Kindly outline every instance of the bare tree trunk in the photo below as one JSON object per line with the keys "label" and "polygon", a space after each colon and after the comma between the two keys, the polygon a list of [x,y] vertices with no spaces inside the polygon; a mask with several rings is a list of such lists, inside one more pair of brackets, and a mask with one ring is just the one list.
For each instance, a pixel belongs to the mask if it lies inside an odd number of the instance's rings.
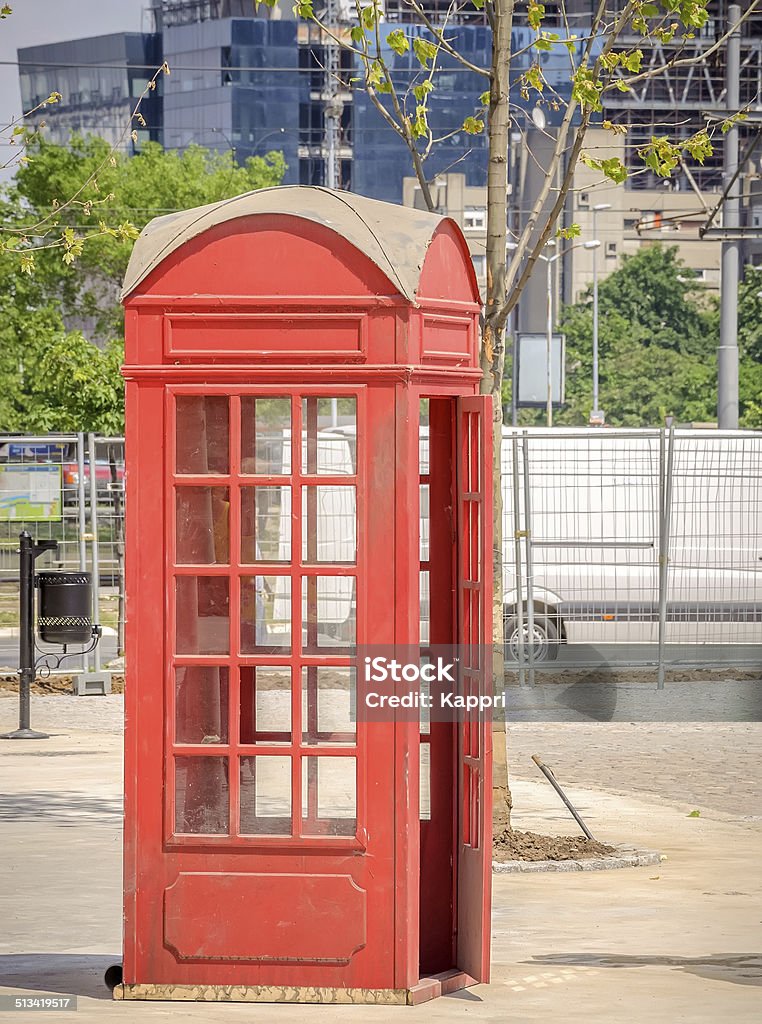
{"label": "bare tree trunk", "polygon": [[[489,153],[487,195],[487,241],[486,245],[487,291],[481,350],[482,393],[493,395],[494,460],[493,469],[493,531],[494,539],[493,562],[493,687],[502,690],[504,681],[502,530],[502,386],[504,367],[504,327],[499,317],[505,304],[509,121],[509,75],[514,0],[492,0],[488,7],[493,43],[490,83],[489,122]],[[504,721],[496,719],[493,723],[493,826],[496,833],[510,826],[511,797],[508,780]]]}

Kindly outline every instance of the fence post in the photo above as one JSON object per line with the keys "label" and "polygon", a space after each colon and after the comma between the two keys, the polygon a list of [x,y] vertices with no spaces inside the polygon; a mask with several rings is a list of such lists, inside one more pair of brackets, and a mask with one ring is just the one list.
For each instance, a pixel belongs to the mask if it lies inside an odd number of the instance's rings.
{"label": "fence post", "polygon": [[660,462],[661,470],[660,481],[660,490],[661,503],[660,518],[658,582],[659,594],[658,651],[657,676],[657,689],[663,689],[665,682],[664,652],[666,639],[669,553],[674,455],[674,423],[671,422],[666,437],[666,462],[664,456],[665,432],[662,428],[660,439]]}
{"label": "fence post", "polygon": [[[100,622],[100,581],[97,496],[97,465],[95,435],[91,432],[88,437],[89,482],[90,502],[90,521],[92,537],[91,544],[92,568],[93,616],[93,620],[96,624]],[[93,657],[95,673],[100,672],[101,668],[100,645],[95,646]]]}
{"label": "fence post", "polygon": [[[522,565],[521,539],[522,533],[520,526],[520,486],[518,446],[518,439],[515,431],[512,438],[513,507],[514,531],[514,549],[516,592],[516,613],[518,625],[517,637],[518,677],[520,687],[525,685],[523,624],[524,620],[523,609]],[[510,638],[505,638],[510,644]]]}
{"label": "fence post", "polygon": [[[77,459],[78,473],[77,496],[78,535],[79,568],[81,572],[87,572],[86,510],[85,471],[85,438],[83,432],[78,432],[77,437]],[[82,653],[81,664],[82,671],[86,673],[89,667],[89,654]]]}
{"label": "fence post", "polygon": [[527,580],[527,625],[529,641],[528,653],[529,671],[529,686],[535,686],[534,649],[534,618],[533,595],[533,567],[531,517],[530,470],[528,436],[524,431],[523,445],[524,528]]}

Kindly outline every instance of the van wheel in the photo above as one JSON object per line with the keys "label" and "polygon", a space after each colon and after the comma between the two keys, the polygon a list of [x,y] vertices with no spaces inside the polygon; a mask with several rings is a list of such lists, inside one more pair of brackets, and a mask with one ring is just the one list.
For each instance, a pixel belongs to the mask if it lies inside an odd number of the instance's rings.
{"label": "van wheel", "polygon": [[[533,624],[533,659],[535,663],[554,661],[558,658],[559,638],[557,619],[544,613],[535,613]],[[504,611],[505,661],[515,663],[519,662],[519,622],[514,609]],[[524,665],[529,662],[529,625],[525,615],[522,623],[524,647],[523,656]]]}

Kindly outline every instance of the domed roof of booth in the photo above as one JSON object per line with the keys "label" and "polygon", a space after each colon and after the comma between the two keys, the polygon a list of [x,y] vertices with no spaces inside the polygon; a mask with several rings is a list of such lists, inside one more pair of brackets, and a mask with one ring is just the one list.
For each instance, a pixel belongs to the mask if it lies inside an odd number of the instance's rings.
{"label": "domed roof of booth", "polygon": [[[460,228],[452,219],[416,209],[375,200],[349,192],[314,186],[278,186],[251,191],[226,200],[153,219],[143,230],[135,243],[126,272],[121,297],[123,302],[159,264],[184,243],[219,224],[239,218],[260,214],[283,214],[312,221],[335,231],[366,256],[398,287],[401,295],[415,304],[420,276],[428,247],[438,227],[445,222],[452,224],[460,235]],[[475,297],[479,293],[475,275],[471,267]]]}

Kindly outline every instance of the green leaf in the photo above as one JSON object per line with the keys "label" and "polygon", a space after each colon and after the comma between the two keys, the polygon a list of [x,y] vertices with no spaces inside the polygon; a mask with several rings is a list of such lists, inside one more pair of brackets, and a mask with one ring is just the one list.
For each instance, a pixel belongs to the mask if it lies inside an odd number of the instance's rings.
{"label": "green leaf", "polygon": [[696,809],[693,809],[687,816],[690,818],[698,818],[702,815],[701,814],[700,810]]}
{"label": "green leaf", "polygon": [[721,124],[721,132],[725,134],[735,125],[739,122],[747,119],[747,113],[743,112],[739,112],[724,120]]}
{"label": "green leaf", "polygon": [[618,80],[615,84],[619,92],[627,93],[631,91],[629,86],[622,80]]}
{"label": "green leaf", "polygon": [[638,49],[626,54],[621,54],[621,59],[622,65],[629,71],[633,73],[638,73],[641,69],[641,64],[643,56],[642,50]]}
{"label": "green leaf", "polygon": [[539,29],[545,16],[545,5],[534,0],[529,1],[527,15],[527,20],[530,27],[535,30]]}
{"label": "green leaf", "polygon": [[627,171],[621,160],[617,157],[601,160],[601,169],[605,176],[617,184],[622,184],[627,178]]}
{"label": "green leaf", "polygon": [[474,116],[465,117],[462,127],[466,133],[474,135],[480,134],[484,131],[485,125],[484,121]]}
{"label": "green leaf", "polygon": [[427,95],[434,90],[434,84],[431,79],[427,79],[418,85],[413,87],[413,93],[416,99],[420,102],[424,101]]}
{"label": "green leaf", "polygon": [[428,61],[432,60],[436,57],[437,49],[436,45],[431,42],[420,37],[413,38],[413,51],[420,64],[426,68],[428,65]]}
{"label": "green leaf", "polygon": [[490,91],[486,90],[481,94],[479,98],[479,102],[481,105],[486,107],[489,106],[490,100]]}
{"label": "green leaf", "polygon": [[20,268],[23,273],[31,275],[35,267],[35,256],[31,253],[21,253]]}
{"label": "green leaf", "polygon": [[0,10],[0,18],[4,19],[12,14],[12,9],[10,5],[4,4]]}
{"label": "green leaf", "polygon": [[713,154],[713,147],[710,138],[706,129],[702,129],[692,136],[683,143],[683,147],[690,155],[695,160],[700,164],[703,165],[706,159]]}
{"label": "green leaf", "polygon": [[353,42],[358,43],[362,42],[365,37],[365,31],[362,26],[358,25],[354,25],[351,29],[350,35]]}
{"label": "green leaf", "polygon": [[387,34],[387,43],[396,54],[402,55],[409,51],[410,45],[408,38],[401,29],[396,29]]}
{"label": "green leaf", "polygon": [[428,135],[428,129],[427,112],[424,106],[420,105],[416,107],[416,114],[413,120],[409,121],[411,134],[414,139]]}
{"label": "green leaf", "polygon": [[313,0],[298,0],[294,5],[293,11],[296,15],[306,20],[314,20]]}
{"label": "green leaf", "polygon": [[540,51],[548,51],[552,50],[552,44],[550,40],[544,37],[540,37],[535,40],[533,44],[534,48]]}
{"label": "green leaf", "polygon": [[600,98],[602,87],[600,80],[596,78],[594,71],[585,65],[577,69],[573,78],[572,96],[583,108],[595,111],[603,110]]}
{"label": "green leaf", "polygon": [[379,13],[377,6],[374,4],[361,9],[361,20],[363,27],[367,30],[373,30],[377,22]]}
{"label": "green leaf", "polygon": [[556,237],[568,240],[581,236],[581,229],[580,225],[576,223],[573,223],[566,227],[557,229],[556,233]]}
{"label": "green leaf", "polygon": [[544,89],[544,79],[539,65],[532,65],[522,77],[528,87],[536,90],[537,92],[542,93]]}

